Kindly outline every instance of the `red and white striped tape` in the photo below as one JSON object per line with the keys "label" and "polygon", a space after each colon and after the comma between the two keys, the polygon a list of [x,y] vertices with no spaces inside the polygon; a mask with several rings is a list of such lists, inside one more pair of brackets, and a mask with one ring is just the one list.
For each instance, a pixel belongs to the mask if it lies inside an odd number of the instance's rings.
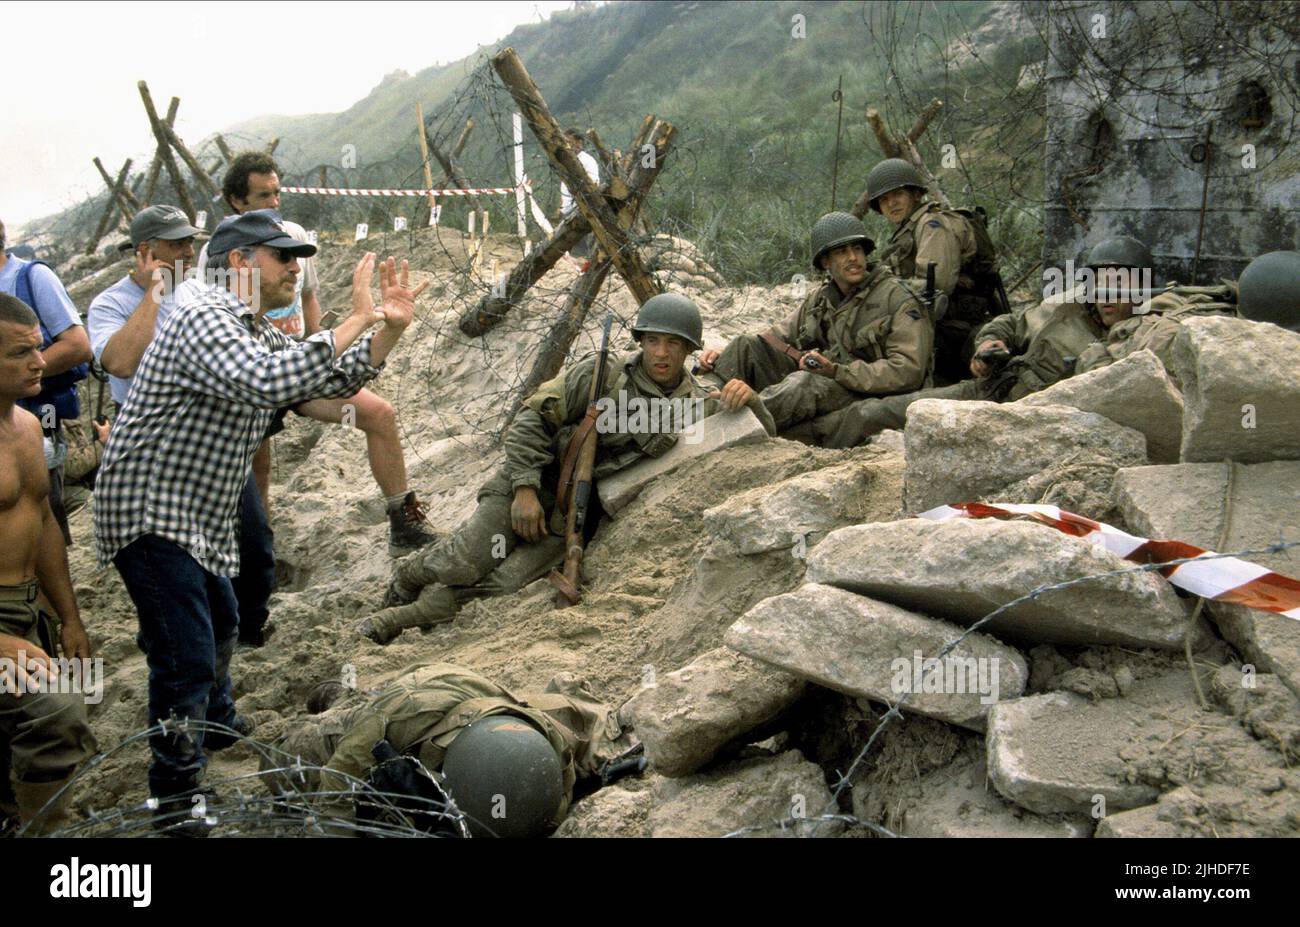
{"label": "red and white striped tape", "polygon": [[[1049,505],[997,503],[960,503],[936,507],[918,516],[939,521],[962,517],[973,518],[1026,516],[1054,527],[1063,532],[1090,541],[1134,563],[1152,564],[1187,558],[1195,558],[1214,553],[1187,543],[1175,540],[1152,540],[1133,536],[1111,526]],[[1174,585],[1199,596],[1281,614],[1300,621],[1300,581],[1235,557],[1217,557],[1209,560],[1174,565],[1159,571]]]}
{"label": "red and white striped tape", "polygon": [[295,186],[281,186],[281,192],[317,195],[382,196],[410,197],[488,195],[496,195],[515,194],[517,187],[507,187],[450,189],[362,189]]}

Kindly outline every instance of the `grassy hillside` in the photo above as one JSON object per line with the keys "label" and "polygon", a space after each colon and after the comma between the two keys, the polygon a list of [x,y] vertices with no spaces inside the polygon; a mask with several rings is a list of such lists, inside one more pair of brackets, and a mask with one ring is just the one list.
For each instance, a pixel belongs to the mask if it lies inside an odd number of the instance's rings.
{"label": "grassy hillside", "polygon": [[[1031,231],[1024,208],[1038,196],[1042,117],[1006,94],[1024,66],[1043,56],[1037,34],[1016,18],[1016,4],[981,2],[923,4],[800,2],[627,2],[554,14],[548,21],[518,27],[498,45],[451,65],[392,75],[345,112],[293,117],[265,116],[232,127],[223,134],[237,146],[280,136],[278,152],[288,178],[315,183],[323,166],[330,184],[353,186],[422,186],[413,105],[421,101],[434,139],[449,147],[469,115],[478,125],[461,160],[471,184],[510,184],[509,98],[485,63],[499,46],[516,48],[557,116],[565,123],[596,127],[609,146],[623,146],[649,111],[679,127],[675,154],[647,207],[655,227],[694,239],[725,275],[739,281],[777,281],[804,269],[808,227],[830,206],[837,106],[831,95],[842,77],[844,98],[836,206],[848,208],[880,153],[863,117],[866,106],[878,107],[895,128],[907,128],[918,109],[936,95],[947,105],[919,146],[937,169],[940,143],[955,144],[966,174],[939,173],[953,199],[981,201],[995,217],[995,231],[1013,248]],[[415,200],[350,200],[301,197],[287,201],[285,211],[314,226],[344,228],[358,221],[388,225],[395,214],[411,215]],[[527,169],[545,209],[554,210],[558,184],[541,152],[526,133]],[[1018,191],[1012,192],[1007,153],[1009,132],[1021,147],[1012,161]],[[466,207],[462,201],[446,205],[443,222],[463,222]],[[514,224],[501,200],[494,228]],[[356,146],[356,166],[342,165],[348,145]]]}

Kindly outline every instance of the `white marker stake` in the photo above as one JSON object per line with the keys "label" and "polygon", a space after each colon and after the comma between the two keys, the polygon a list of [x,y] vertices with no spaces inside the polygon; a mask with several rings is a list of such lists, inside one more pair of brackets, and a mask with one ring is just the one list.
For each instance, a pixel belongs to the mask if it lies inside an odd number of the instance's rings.
{"label": "white marker stake", "polygon": [[394,232],[399,232],[407,228],[407,219],[403,216],[395,216],[393,222],[393,228]]}
{"label": "white marker stake", "polygon": [[355,241],[360,241],[365,239],[368,235],[368,223],[358,223],[356,227]]}
{"label": "white marker stake", "polygon": [[524,169],[522,119],[521,115],[517,112],[512,115],[512,120],[514,143],[514,165],[516,189],[515,193],[517,212],[517,231],[521,241],[527,238],[525,215]]}

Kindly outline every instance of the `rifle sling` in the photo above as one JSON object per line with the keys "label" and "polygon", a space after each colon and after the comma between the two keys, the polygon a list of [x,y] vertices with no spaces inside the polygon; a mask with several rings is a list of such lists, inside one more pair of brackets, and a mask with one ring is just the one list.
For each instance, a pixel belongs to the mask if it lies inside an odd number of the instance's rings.
{"label": "rifle sling", "polygon": [[578,426],[570,440],[563,459],[557,489],[556,502],[562,513],[567,516],[570,501],[569,496],[572,485],[573,472],[583,443],[594,428],[600,412],[597,404],[593,402],[589,406],[585,416]]}

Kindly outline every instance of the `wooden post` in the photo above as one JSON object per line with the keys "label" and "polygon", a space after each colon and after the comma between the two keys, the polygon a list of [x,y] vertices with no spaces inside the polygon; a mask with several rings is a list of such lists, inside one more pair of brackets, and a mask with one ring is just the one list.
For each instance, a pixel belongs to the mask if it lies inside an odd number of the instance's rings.
{"label": "wooden post", "polygon": [[107,231],[110,222],[115,212],[120,209],[119,200],[120,193],[126,192],[125,182],[128,175],[132,160],[128,158],[121,169],[114,184],[110,188],[110,194],[104,210],[84,254],[93,255],[99,242]]}
{"label": "wooden post", "polygon": [[[445,183],[450,183],[453,188],[467,189],[469,186],[454,160],[448,155],[444,154],[433,141],[426,136],[426,140],[429,150],[438,161],[444,170],[446,178]],[[482,225],[484,210],[477,196],[470,193],[468,199],[478,217],[478,226]]]}
{"label": "wooden post", "polygon": [[[903,159],[914,165],[927,180],[928,191],[937,203],[945,207],[950,205],[948,198],[924,162],[915,146],[915,142],[925,131],[932,120],[942,108],[942,102],[935,97],[921,112],[906,136],[897,137],[888,130],[876,109],[868,108],[866,118],[885,157]],[[867,191],[864,190],[849,211],[860,220],[870,209]]]}
{"label": "wooden post", "polygon": [[122,187],[108,174],[99,158],[94,156],[93,162],[100,174],[106,186],[117,200],[119,206],[124,216],[129,220],[133,218],[136,211],[140,208],[140,204],[129,191]]}
{"label": "wooden post", "polygon": [[[163,165],[164,153],[163,146],[159,144],[149,168],[143,194],[140,201],[146,205],[150,204],[154,195],[159,174]],[[165,122],[169,127],[173,125],[180,102],[179,97],[173,97],[170,102]]]}
{"label": "wooden post", "polygon": [[274,152],[278,146],[280,139],[279,137],[274,137],[267,145],[265,153],[269,156],[274,154]]}
{"label": "wooden post", "polygon": [[194,176],[212,199],[219,199],[221,195],[220,189],[189,150],[173,129],[163,124],[163,130],[173,148],[181,157]]}
{"label": "wooden post", "polygon": [[196,211],[185,184],[183,176],[172,154],[166,131],[156,112],[146,81],[141,80],[137,85],[164,162],[180,202],[180,206],[186,213],[192,224],[196,218]]}
{"label": "wooden post", "polygon": [[318,186],[323,188],[327,186],[327,165],[321,165],[319,169]]}
{"label": "wooden post", "polygon": [[235,157],[222,135],[218,133],[214,138],[215,143],[219,150],[227,165],[233,162]]}
{"label": "wooden post", "polygon": [[[433,189],[433,179],[425,125],[422,105],[418,100],[415,104],[417,119],[417,137],[426,189]],[[428,199],[428,205],[431,209],[437,204],[434,197],[431,193]]]}
{"label": "wooden post", "polygon": [[510,91],[524,118],[528,120],[543,149],[563,176],[578,208],[586,217],[603,250],[610,256],[615,268],[628,285],[638,302],[643,302],[660,292],[661,288],[648,271],[640,257],[632,247],[625,230],[619,227],[616,215],[591,182],[522,62],[513,48],[506,48],[492,59],[493,66]]}

